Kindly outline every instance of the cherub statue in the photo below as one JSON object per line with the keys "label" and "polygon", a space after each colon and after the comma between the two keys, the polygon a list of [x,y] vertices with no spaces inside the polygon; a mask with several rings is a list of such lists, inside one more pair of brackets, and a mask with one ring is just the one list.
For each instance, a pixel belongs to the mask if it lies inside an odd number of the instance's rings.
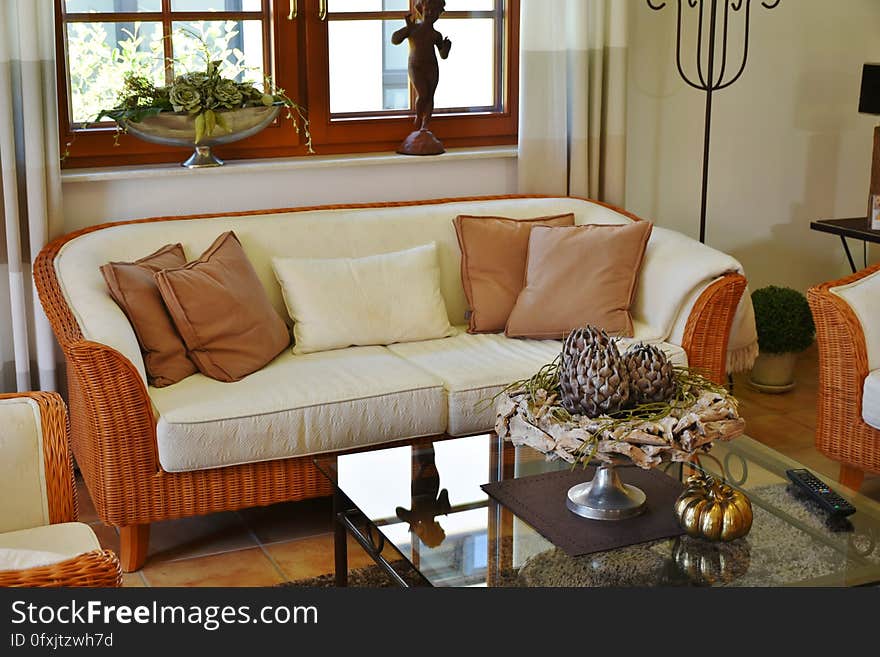
{"label": "cherub statue", "polygon": [[434,29],[434,25],[445,9],[445,0],[418,0],[415,4],[416,20],[410,13],[405,16],[406,25],[392,34],[391,40],[394,45],[399,45],[407,38],[410,49],[408,64],[409,78],[416,91],[416,113],[415,124],[417,128],[404,142],[399,149],[400,153],[417,155],[438,154],[444,152],[442,143],[428,130],[427,126],[434,109],[434,97],[439,80],[439,65],[434,51],[435,47],[443,60],[448,57],[452,44],[450,40]]}

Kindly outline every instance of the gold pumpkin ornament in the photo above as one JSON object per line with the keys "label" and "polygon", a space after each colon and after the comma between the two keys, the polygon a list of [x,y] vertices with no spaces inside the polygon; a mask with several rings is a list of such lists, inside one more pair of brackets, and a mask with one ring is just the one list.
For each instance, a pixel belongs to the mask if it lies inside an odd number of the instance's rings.
{"label": "gold pumpkin ornament", "polygon": [[753,517],[751,503],[746,495],[708,475],[696,474],[688,478],[686,488],[676,501],[674,508],[675,515],[682,527],[690,536],[703,538],[714,541],[732,541],[746,535],[751,528]]}

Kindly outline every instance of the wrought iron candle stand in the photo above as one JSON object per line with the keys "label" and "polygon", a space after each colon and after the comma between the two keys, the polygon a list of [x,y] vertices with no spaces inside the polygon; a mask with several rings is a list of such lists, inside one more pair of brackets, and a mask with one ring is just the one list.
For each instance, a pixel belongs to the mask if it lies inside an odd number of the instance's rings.
{"label": "wrought iron candle stand", "polygon": [[[676,66],[681,77],[689,86],[706,93],[700,219],[700,241],[705,243],[710,136],[713,93],[733,85],[743,74],[748,58],[751,0],[677,0],[676,51]],[[698,22],[696,50],[696,79],[689,76],[682,63],[682,20],[685,2],[689,8],[698,10]],[[744,11],[743,44],[741,61],[733,76],[725,80],[725,76],[728,72],[728,32],[730,13]],[[723,6],[722,15],[720,65],[716,71],[716,51],[719,14],[719,4]],[[709,4],[708,47],[704,53],[704,12]],[[662,10],[668,3],[646,0],[649,7],[657,11]],[[774,2],[760,2],[761,6],[767,9],[775,9],[782,0]]]}

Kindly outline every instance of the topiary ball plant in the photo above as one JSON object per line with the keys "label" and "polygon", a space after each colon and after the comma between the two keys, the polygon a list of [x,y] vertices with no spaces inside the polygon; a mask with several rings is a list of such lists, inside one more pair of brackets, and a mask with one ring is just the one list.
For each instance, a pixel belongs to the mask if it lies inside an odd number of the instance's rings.
{"label": "topiary ball plant", "polygon": [[752,292],[752,300],[754,308],[760,350],[765,353],[784,353],[801,352],[810,346],[814,339],[815,327],[812,315],[806,298],[801,292],[787,287],[768,286]]}

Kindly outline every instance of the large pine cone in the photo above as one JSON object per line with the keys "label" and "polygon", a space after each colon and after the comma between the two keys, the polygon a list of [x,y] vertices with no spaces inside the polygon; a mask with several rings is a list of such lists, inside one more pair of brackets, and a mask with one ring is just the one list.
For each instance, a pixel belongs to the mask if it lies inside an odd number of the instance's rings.
{"label": "large pine cone", "polygon": [[624,356],[631,388],[631,398],[634,403],[659,402],[667,401],[673,396],[675,389],[674,367],[662,350],[654,345],[639,344],[628,350]]}
{"label": "large pine cone", "polygon": [[560,386],[563,407],[570,413],[594,417],[608,413],[613,413],[626,407],[630,399],[630,383],[625,361],[620,355],[616,346],[604,332],[589,327],[571,332],[564,342],[560,372]]}
{"label": "large pine cone", "polygon": [[563,346],[563,358],[570,356],[576,356],[583,352],[588,348],[595,345],[607,346],[611,341],[609,337],[605,331],[589,325],[583,328],[576,329],[569,334],[564,341]]}

